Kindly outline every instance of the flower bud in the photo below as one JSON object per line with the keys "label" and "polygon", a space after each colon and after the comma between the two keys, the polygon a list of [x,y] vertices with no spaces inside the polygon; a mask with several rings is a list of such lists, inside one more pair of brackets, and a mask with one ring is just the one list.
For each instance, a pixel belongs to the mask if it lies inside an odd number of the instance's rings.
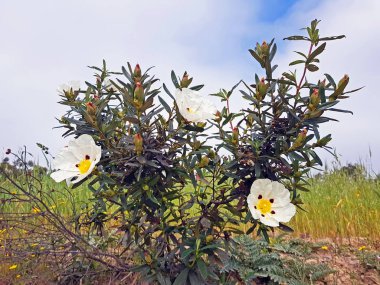
{"label": "flower bud", "polygon": [[298,135],[293,144],[288,150],[288,152],[291,151],[295,150],[301,147],[304,143],[306,139],[307,134],[307,130],[305,127]]}
{"label": "flower bud", "polygon": [[135,79],[140,80],[142,75],[141,74],[141,69],[139,65],[140,64],[136,64],[135,68],[134,69],[133,75]]}
{"label": "flower bud", "polygon": [[143,150],[143,139],[141,135],[141,134],[138,133],[134,135],[134,139],[135,151],[137,155],[141,155]]}
{"label": "flower bud", "polygon": [[209,163],[210,159],[206,156],[203,156],[201,159],[201,160],[198,165],[201,169],[202,168],[206,167]]}
{"label": "flower bud", "polygon": [[86,105],[87,114],[91,116],[91,117],[95,117],[96,115],[97,108],[95,104],[91,102],[87,102]]}
{"label": "flower bud", "polygon": [[201,142],[197,140],[195,141],[194,141],[193,145],[192,143],[193,150],[199,150],[199,149],[201,146]]}
{"label": "flower bud", "polygon": [[263,41],[262,46],[261,44],[261,48],[263,55],[269,55],[269,47],[267,43],[265,42],[267,41]]}
{"label": "flower bud", "polygon": [[247,127],[251,128],[252,127],[254,122],[254,118],[253,114],[248,114],[247,118],[246,119]]}
{"label": "flower bud", "polygon": [[11,153],[11,149],[8,148],[5,153],[7,155],[9,155]]}
{"label": "flower bud", "polygon": [[266,84],[264,78],[262,78],[257,85],[256,90],[256,98],[259,102],[260,101],[264,99],[266,94],[269,87],[269,84]]}
{"label": "flower bud", "polygon": [[344,75],[344,77],[339,81],[336,89],[329,97],[329,101],[331,102],[337,100],[339,97],[344,91],[346,87],[349,82],[349,77],[348,75]]}
{"label": "flower bud", "polygon": [[221,122],[222,118],[222,113],[221,115],[220,111],[217,111],[215,115],[215,119],[214,119],[217,123]]}
{"label": "flower bud", "polygon": [[180,83],[181,88],[187,88],[191,83],[193,79],[194,78],[189,78],[188,74],[186,73],[188,72],[185,72]]}
{"label": "flower bud", "polygon": [[70,89],[63,91],[64,94],[68,101],[71,102],[75,101],[77,97],[79,94],[79,90],[73,90],[73,89],[71,86]]}
{"label": "flower bud", "polygon": [[331,135],[328,135],[318,140],[316,140],[318,141],[311,146],[315,147],[322,147],[327,145],[331,140],[332,139]]}
{"label": "flower bud", "polygon": [[134,92],[134,101],[136,108],[141,108],[144,102],[144,90],[141,83],[139,82],[137,82],[136,85]]}
{"label": "flower bud", "polygon": [[235,127],[234,129],[233,127],[232,136],[232,144],[236,145],[238,144],[239,136],[239,131],[237,127]]}
{"label": "flower bud", "polygon": [[349,81],[349,76],[346,74],[338,83],[338,89],[341,88],[344,90],[347,85]]}
{"label": "flower bud", "polygon": [[311,111],[315,111],[313,110],[317,109],[317,108],[321,101],[319,94],[319,93],[318,89],[314,89],[312,94],[310,95],[308,109]]}

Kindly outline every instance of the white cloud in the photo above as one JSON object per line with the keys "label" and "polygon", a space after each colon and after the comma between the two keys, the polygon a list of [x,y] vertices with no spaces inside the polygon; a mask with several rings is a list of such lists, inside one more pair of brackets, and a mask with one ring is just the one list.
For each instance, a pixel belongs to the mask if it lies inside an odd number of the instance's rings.
{"label": "white cloud", "polygon": [[[347,39],[329,44],[326,53],[322,58],[321,68],[338,77],[347,72],[351,77],[350,87],[366,86],[365,90],[343,103],[343,107],[354,111],[355,116],[347,115],[339,116],[341,123],[332,125],[328,130],[334,134],[334,143],[344,160],[353,161],[365,156],[368,145],[372,146],[374,162],[380,161],[379,152],[376,148],[379,143],[375,122],[380,118],[376,109],[380,102],[376,97],[375,83],[379,78],[375,65],[380,43],[379,26],[379,1],[370,0],[360,1],[299,1],[287,14],[272,22],[260,22],[260,13],[264,13],[265,5],[264,1],[218,1],[214,0],[178,1],[127,1],[117,0],[109,1],[93,0],[77,1],[73,0],[61,1],[35,0],[37,1],[1,1],[0,6],[0,34],[2,41],[0,48],[0,77],[2,81],[0,103],[2,110],[0,114],[1,148],[14,147],[24,145],[33,146],[36,141],[52,147],[53,152],[63,145],[59,130],[50,130],[57,124],[53,118],[62,115],[65,109],[57,103],[58,97],[55,92],[58,85],[71,79],[90,80],[93,73],[85,66],[99,64],[105,58],[113,70],[129,61],[133,64],[138,61],[143,68],[153,65],[158,66],[154,71],[162,80],[170,85],[169,75],[172,68],[180,74],[186,69],[194,77],[197,83],[206,83],[205,92],[215,92],[219,87],[228,88],[242,78],[250,82],[258,69],[246,50],[258,40],[276,37],[278,41],[306,25],[314,18],[322,19],[321,26],[322,34],[347,34]],[[284,62],[295,57],[291,52],[295,47],[287,43],[279,53],[280,70],[288,69]],[[241,101],[235,100],[236,108]],[[375,168],[380,169],[378,162]]]}

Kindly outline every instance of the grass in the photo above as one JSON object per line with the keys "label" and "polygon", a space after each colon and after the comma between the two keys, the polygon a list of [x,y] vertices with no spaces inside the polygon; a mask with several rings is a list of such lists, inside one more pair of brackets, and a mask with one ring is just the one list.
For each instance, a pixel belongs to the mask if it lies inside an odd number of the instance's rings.
{"label": "grass", "polygon": [[290,223],[290,226],[294,228],[297,235],[301,234],[315,238],[348,238],[363,237],[373,240],[378,240],[380,231],[380,198],[380,181],[366,178],[365,175],[350,175],[343,171],[336,171],[310,180],[310,192],[302,193],[304,203],[303,208],[308,212],[299,211]]}
{"label": "grass", "polygon": [[[378,241],[380,229],[380,207],[380,181],[367,178],[361,174],[357,175],[343,171],[335,171],[310,179],[310,192],[301,193],[304,203],[303,208],[306,212],[300,210],[289,224],[295,231],[294,235],[316,238],[349,238],[362,237]],[[52,197],[44,200],[53,210],[65,215],[72,215],[73,210],[78,211],[88,203],[92,195],[85,184],[74,189],[67,190],[65,183],[56,183],[46,175],[42,175],[41,180],[45,192],[50,192],[43,197]],[[22,213],[32,213],[36,210],[28,203],[0,203],[0,212],[5,213],[13,212]],[[15,190],[11,190],[9,194],[0,194],[0,198],[10,198],[14,195],[22,195]],[[0,186],[7,189],[13,189],[7,182],[0,180]]]}

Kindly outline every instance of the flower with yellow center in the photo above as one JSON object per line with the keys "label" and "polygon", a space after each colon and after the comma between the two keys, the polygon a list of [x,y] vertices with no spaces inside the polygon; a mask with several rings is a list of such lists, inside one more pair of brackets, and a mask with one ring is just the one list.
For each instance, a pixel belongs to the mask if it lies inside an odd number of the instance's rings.
{"label": "flower with yellow center", "polygon": [[80,89],[80,82],[75,80],[71,80],[73,81],[69,81],[68,84],[62,84],[58,87],[57,91],[60,95],[64,95],[65,93],[70,92],[76,91]]}
{"label": "flower with yellow center", "polygon": [[86,134],[84,134],[69,142],[68,146],[61,150],[61,152],[54,158],[53,165],[56,170],[55,172],[51,173],[51,177],[57,182],[66,181],[69,186],[72,183],[78,183],[89,175],[100,160],[101,156],[101,147],[95,144],[95,142],[91,136]]}
{"label": "flower with yellow center", "polygon": [[291,203],[289,191],[284,186],[284,185],[276,181],[272,181],[268,179],[258,179],[253,182],[250,192],[247,198],[247,202],[253,218],[268,226],[275,227],[279,226],[279,223],[288,222],[295,214],[296,210],[295,206]]}
{"label": "flower with yellow center", "polygon": [[203,122],[209,119],[214,119],[217,111],[216,107],[212,103],[211,101],[203,97],[199,92],[192,90],[188,88],[176,89],[175,99],[178,109],[181,115],[189,122]]}

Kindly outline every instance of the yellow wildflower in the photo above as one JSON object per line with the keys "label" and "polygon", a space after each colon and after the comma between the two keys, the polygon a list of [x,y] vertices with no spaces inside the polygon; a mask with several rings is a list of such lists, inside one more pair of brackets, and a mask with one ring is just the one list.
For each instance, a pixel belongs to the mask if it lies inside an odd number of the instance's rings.
{"label": "yellow wildflower", "polygon": [[17,273],[16,278],[20,278],[21,276],[22,275],[18,274]]}
{"label": "yellow wildflower", "polygon": [[13,266],[12,264],[9,268],[9,270],[14,270],[18,267],[15,263]]}
{"label": "yellow wildflower", "polygon": [[41,212],[41,210],[39,208],[35,207],[33,207],[32,210],[32,212],[36,214]]}
{"label": "yellow wildflower", "polygon": [[324,250],[328,250],[328,247],[326,246],[322,246],[321,249]]}
{"label": "yellow wildflower", "polygon": [[357,249],[360,251],[362,251],[366,249],[366,246],[361,246]]}

